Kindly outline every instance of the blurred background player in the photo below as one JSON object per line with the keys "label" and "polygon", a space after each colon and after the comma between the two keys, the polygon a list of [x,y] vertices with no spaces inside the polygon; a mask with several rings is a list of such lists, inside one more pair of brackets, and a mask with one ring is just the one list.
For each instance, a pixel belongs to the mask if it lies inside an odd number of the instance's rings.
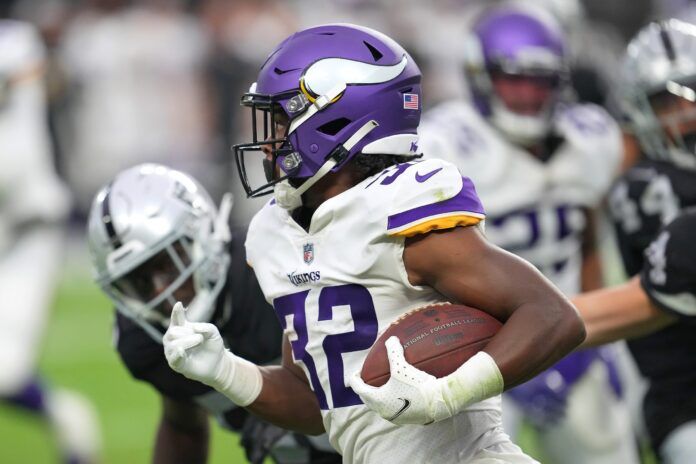
{"label": "blurred background player", "polygon": [[[693,330],[696,311],[696,249],[693,245],[693,238],[696,231],[696,208],[692,207],[679,212],[676,218],[662,228],[645,251],[645,259],[640,274],[630,279],[627,283],[581,294],[572,299],[583,318],[588,333],[583,346],[594,346],[621,339],[637,340],[650,334],[669,334],[671,329],[683,332]],[[672,384],[670,388],[675,398],[667,409],[674,415],[670,421],[663,416],[663,423],[649,422],[660,433],[665,433],[656,449],[659,455],[659,462],[674,464],[691,463],[696,452],[694,437],[696,430],[696,417],[694,413],[692,396],[684,393],[692,391],[696,386],[696,379],[689,368],[696,350],[696,346],[683,336],[679,344],[681,362],[668,362],[660,371]],[[655,398],[651,398],[646,405],[655,406]],[[646,415],[650,415],[651,409],[646,409]]]}
{"label": "blurred background player", "polygon": [[[148,162],[164,163],[191,172],[217,186],[220,182],[212,151],[217,141],[211,133],[215,106],[205,73],[210,51],[210,41],[200,22],[183,8],[181,1],[88,0],[66,26],[58,51],[58,57],[68,88],[60,126],[63,148],[70,155],[61,160],[64,173],[71,186],[78,211],[85,215],[95,192],[118,172],[137,163]],[[89,169],[91,176],[84,176],[85,169]]]}
{"label": "blurred background player", "polygon": [[44,82],[44,48],[39,36],[33,27],[17,21],[0,20],[0,164],[0,308],[0,398],[40,417],[48,423],[57,437],[63,458],[67,463],[87,463],[97,461],[99,448],[99,429],[94,412],[87,401],[75,393],[51,387],[41,380],[36,371],[42,338],[59,273],[64,242],[63,222],[69,210],[69,197],[66,189],[57,177],[54,169],[48,132]]}
{"label": "blurred background player", "polygon": [[[633,135],[638,139],[644,158],[617,181],[610,194],[610,209],[625,270],[630,277],[638,274],[647,260],[653,262],[651,276],[664,285],[665,248],[669,246],[669,235],[657,236],[660,227],[674,219],[682,208],[696,205],[696,55],[696,25],[674,19],[649,24],[632,40],[627,49],[619,88],[622,108],[629,120]],[[645,337],[631,340],[628,344],[641,372],[650,381],[643,405],[644,417],[653,447],[665,462],[687,462],[694,458],[696,438],[696,405],[692,394],[696,380],[692,365],[694,357],[689,351],[694,345],[694,328],[689,322],[679,322]],[[672,260],[688,260],[690,255],[684,252],[681,257],[672,255]],[[690,453],[685,461],[683,455],[685,445]]]}
{"label": "blurred background player", "polygon": [[208,414],[215,417],[224,428],[241,433],[248,460],[259,464],[270,454],[277,463],[333,463],[341,460],[324,438],[294,436],[286,431],[256,419],[223,395],[200,383],[187,379],[170,369],[164,356],[162,338],[174,301],[181,301],[188,305],[187,315],[191,320],[214,323],[220,330],[228,347],[255,362],[263,364],[279,360],[281,353],[281,330],[272,308],[264,299],[253,272],[246,263],[244,249],[245,229],[236,229],[231,237],[228,222],[232,197],[225,196],[219,212],[205,189],[188,174],[155,164],[145,164],[130,168],[118,174],[94,199],[88,221],[88,239],[97,282],[116,307],[115,335],[116,347],[123,362],[134,377],[152,385],[161,395],[162,411],[154,449],[154,463],[191,462],[203,463],[207,460],[208,442]]}
{"label": "blurred background player", "polygon": [[[621,157],[621,141],[618,126],[602,108],[592,104],[576,104],[571,102],[566,43],[558,24],[550,17],[537,10],[518,5],[497,7],[484,11],[474,24],[469,43],[466,70],[472,101],[458,101],[446,103],[431,110],[421,131],[420,145],[426,156],[442,156],[456,164],[464,174],[472,177],[487,212],[486,233],[491,241],[531,262],[568,296],[602,286],[602,277],[595,236],[595,209],[608,189]],[[599,350],[585,350],[568,356],[552,368],[526,383],[509,391],[505,397],[504,414],[505,430],[515,437],[522,414],[535,426],[545,457],[554,463],[629,463],[638,461],[627,409],[619,399],[620,388],[614,367]]]}
{"label": "blurred background player", "polygon": [[[676,218],[661,229],[658,234],[645,251],[646,256],[640,273],[625,283],[577,295],[572,299],[582,316],[588,330],[587,337],[581,346],[595,346],[621,339],[633,339],[657,332],[669,326],[682,323],[691,324],[696,311],[696,264],[695,249],[692,245],[693,234],[696,229],[696,208],[692,207],[680,211]],[[687,421],[681,420],[685,429],[691,429],[696,418],[693,413],[685,413]],[[673,453],[661,453],[663,462],[674,462]],[[684,353],[693,353],[694,345],[682,345]],[[684,450],[692,448],[693,440],[684,440]],[[675,431],[673,435],[687,438],[691,435]],[[693,376],[686,375],[682,379],[694,383]],[[674,363],[670,368],[681,370],[681,366]],[[685,455],[692,458],[693,451]],[[690,462],[686,459],[675,462]],[[680,375],[677,370],[673,375]]]}
{"label": "blurred background player", "polygon": [[[675,219],[661,228],[658,234],[645,251],[646,258],[639,273],[626,283],[581,294],[573,298],[588,328],[588,335],[582,346],[595,346],[622,338],[633,339],[657,332],[676,323],[690,322],[696,311],[696,275],[694,249],[691,242],[696,226],[696,208],[690,207],[679,212]],[[694,345],[682,345],[684,352],[692,353]]]}
{"label": "blurred background player", "polygon": [[[645,251],[645,259],[640,274],[624,284],[579,295],[573,300],[584,319],[588,332],[584,345],[594,346],[623,338],[644,342],[652,336],[663,337],[676,333],[686,333],[693,330],[696,311],[696,257],[693,239],[696,228],[696,209],[692,207],[679,212],[676,218],[662,228]],[[661,361],[660,373],[667,381],[651,385],[645,404],[645,415],[660,463],[682,464],[691,463],[695,452],[696,414],[690,393],[696,386],[696,378],[690,369],[696,345],[682,336],[670,341],[673,351],[679,350],[680,362],[671,362],[661,356],[666,350],[655,349],[655,359]],[[641,364],[640,358],[639,365],[645,372],[654,372],[655,366]],[[671,393],[672,399],[667,399],[665,386]],[[671,416],[662,415],[662,411],[668,412]]]}

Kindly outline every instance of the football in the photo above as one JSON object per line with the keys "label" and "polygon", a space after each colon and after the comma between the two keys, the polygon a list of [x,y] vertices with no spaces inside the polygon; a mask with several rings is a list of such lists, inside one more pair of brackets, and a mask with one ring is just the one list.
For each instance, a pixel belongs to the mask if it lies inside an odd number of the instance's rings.
{"label": "football", "polygon": [[466,361],[485,347],[488,342],[498,331],[503,324],[489,314],[471,307],[446,303],[428,306],[409,311],[389,326],[376,341],[365,359],[361,373],[361,377],[367,384],[378,387],[386,383],[390,376],[389,364],[384,343],[390,336],[397,336],[404,347],[405,359],[414,366],[438,378],[443,377],[453,372]]}

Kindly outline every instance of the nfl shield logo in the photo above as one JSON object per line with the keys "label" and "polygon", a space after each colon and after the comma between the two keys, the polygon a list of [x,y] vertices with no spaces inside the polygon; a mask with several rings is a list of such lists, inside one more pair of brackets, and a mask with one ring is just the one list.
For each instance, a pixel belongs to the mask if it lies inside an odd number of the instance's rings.
{"label": "nfl shield logo", "polygon": [[303,257],[304,261],[306,264],[310,264],[313,262],[314,258],[314,247],[313,243],[307,243],[303,245]]}

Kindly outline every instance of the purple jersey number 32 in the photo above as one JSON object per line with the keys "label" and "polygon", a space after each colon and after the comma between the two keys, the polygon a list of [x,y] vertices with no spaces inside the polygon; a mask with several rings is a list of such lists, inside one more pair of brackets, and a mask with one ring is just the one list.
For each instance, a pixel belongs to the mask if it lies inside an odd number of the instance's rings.
{"label": "purple jersey number 32", "polygon": [[[325,335],[322,347],[326,357],[333,408],[337,408],[361,404],[360,398],[345,384],[342,354],[344,353],[369,349],[377,338],[378,328],[377,318],[372,298],[367,288],[356,284],[349,284],[323,288],[319,290],[318,307],[318,321],[329,321],[333,319],[334,308],[338,306],[349,306],[354,326],[354,331]],[[293,326],[298,338],[291,342],[294,358],[303,362],[308,372],[312,386],[319,403],[320,409],[329,410],[325,392],[320,383],[314,358],[306,350],[308,339],[307,325],[316,321],[307,321],[305,306],[310,289],[276,298],[273,303],[283,329],[287,328],[286,316],[293,316]]]}

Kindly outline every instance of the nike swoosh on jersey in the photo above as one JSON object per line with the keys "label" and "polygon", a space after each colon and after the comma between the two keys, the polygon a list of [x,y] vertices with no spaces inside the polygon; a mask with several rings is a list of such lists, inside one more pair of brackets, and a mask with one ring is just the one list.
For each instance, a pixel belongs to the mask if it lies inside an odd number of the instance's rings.
{"label": "nike swoosh on jersey", "polygon": [[411,404],[410,400],[402,398],[397,398],[405,403],[403,405],[398,412],[391,417],[386,420],[391,421],[392,421],[399,417],[402,414],[409,408]]}
{"label": "nike swoosh on jersey", "polygon": [[421,175],[417,172],[416,171],[415,177],[416,181],[420,183],[422,183],[426,181],[437,173],[442,170],[442,167],[441,167],[422,175]]}
{"label": "nike swoosh on jersey", "polygon": [[666,294],[653,289],[649,293],[653,298],[665,306],[686,316],[696,316],[696,296],[687,292],[676,294]]}

